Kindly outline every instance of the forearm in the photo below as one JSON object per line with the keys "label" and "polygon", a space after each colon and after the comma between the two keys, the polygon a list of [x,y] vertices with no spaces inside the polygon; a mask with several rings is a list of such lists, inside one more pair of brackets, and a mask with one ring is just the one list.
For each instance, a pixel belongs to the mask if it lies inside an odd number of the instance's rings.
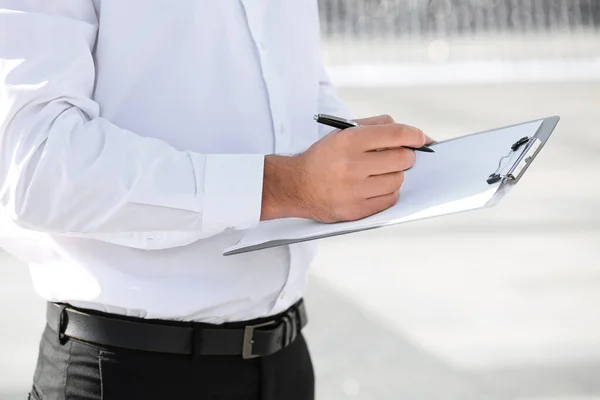
{"label": "forearm", "polygon": [[301,156],[288,156],[270,155],[265,157],[262,201],[261,220],[268,220],[281,218],[304,217],[308,217],[310,213],[310,207],[306,198],[307,194],[303,192],[303,183],[307,179]]}
{"label": "forearm", "polygon": [[120,128],[101,118],[85,121],[78,110],[72,107],[56,117],[52,107],[45,111],[37,112],[35,119],[26,115],[14,118],[10,128],[3,130],[2,149],[12,156],[3,158],[2,204],[18,225],[28,229],[58,233],[167,232],[203,231],[203,235],[210,236],[228,227],[245,228],[258,222],[262,179],[262,155],[208,155],[176,150],[167,143],[154,139],[141,137]]}

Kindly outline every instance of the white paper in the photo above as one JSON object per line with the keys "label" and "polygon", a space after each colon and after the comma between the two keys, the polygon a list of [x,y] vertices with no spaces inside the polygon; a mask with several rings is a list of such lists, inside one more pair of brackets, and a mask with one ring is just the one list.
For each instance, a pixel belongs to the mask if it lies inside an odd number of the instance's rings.
{"label": "white paper", "polygon": [[[405,180],[400,192],[400,198],[396,205],[375,215],[356,221],[331,224],[326,224],[304,219],[282,219],[262,222],[255,228],[246,231],[239,242],[225,251],[226,253],[276,240],[299,240],[326,235],[366,229],[411,221],[481,208],[485,206],[497,191],[500,183],[489,185],[487,179],[491,173],[495,172],[501,158],[509,153],[511,145],[524,136],[534,136],[544,120],[540,120],[515,126],[462,137],[439,143],[433,146],[435,153],[427,153],[417,152],[417,160],[414,167],[405,172]],[[504,161],[508,163],[513,162],[517,154]]]}

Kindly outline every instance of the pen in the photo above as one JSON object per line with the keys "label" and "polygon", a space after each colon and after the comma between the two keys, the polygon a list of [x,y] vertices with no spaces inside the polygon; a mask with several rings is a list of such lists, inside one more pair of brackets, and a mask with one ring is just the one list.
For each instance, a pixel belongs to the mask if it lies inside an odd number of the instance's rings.
{"label": "pen", "polygon": [[[325,114],[318,114],[313,117],[317,122],[334,128],[341,129],[341,130],[353,127],[356,127],[360,126],[356,122],[342,118]],[[426,146],[420,148],[416,148],[406,147],[416,151],[426,152],[430,153],[434,153],[436,151]]]}

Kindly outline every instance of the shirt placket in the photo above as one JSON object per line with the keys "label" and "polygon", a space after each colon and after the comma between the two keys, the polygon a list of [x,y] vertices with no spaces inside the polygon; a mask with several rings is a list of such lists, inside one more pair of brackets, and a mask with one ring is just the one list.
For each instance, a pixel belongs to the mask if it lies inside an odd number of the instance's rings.
{"label": "shirt placket", "polygon": [[285,101],[282,84],[274,62],[270,55],[265,34],[266,0],[242,0],[246,13],[249,29],[257,50],[263,77],[263,81],[267,92],[274,136],[274,149],[275,153],[280,154],[286,153],[290,151],[291,136],[289,130],[289,124],[285,107]]}
{"label": "shirt placket", "polygon": [[[267,94],[271,116],[272,126],[274,134],[274,152],[277,154],[283,154],[291,152],[291,133],[286,110],[286,101],[281,80],[276,67],[275,60],[270,56],[267,41],[265,34],[266,0],[241,0],[245,10],[249,29],[258,53],[263,79]],[[294,263],[292,259],[290,261],[288,273],[284,284],[274,305],[276,309],[280,302],[285,301],[287,293],[287,288]]]}

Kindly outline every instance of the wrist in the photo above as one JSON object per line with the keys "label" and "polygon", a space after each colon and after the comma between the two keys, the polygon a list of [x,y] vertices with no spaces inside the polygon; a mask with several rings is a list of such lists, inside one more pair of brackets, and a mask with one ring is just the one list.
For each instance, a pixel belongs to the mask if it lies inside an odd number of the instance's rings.
{"label": "wrist", "polygon": [[261,215],[261,220],[267,220],[283,218],[303,217],[307,216],[303,192],[303,188],[305,179],[305,171],[301,156],[290,156],[268,155],[265,158],[263,184],[263,191]]}

